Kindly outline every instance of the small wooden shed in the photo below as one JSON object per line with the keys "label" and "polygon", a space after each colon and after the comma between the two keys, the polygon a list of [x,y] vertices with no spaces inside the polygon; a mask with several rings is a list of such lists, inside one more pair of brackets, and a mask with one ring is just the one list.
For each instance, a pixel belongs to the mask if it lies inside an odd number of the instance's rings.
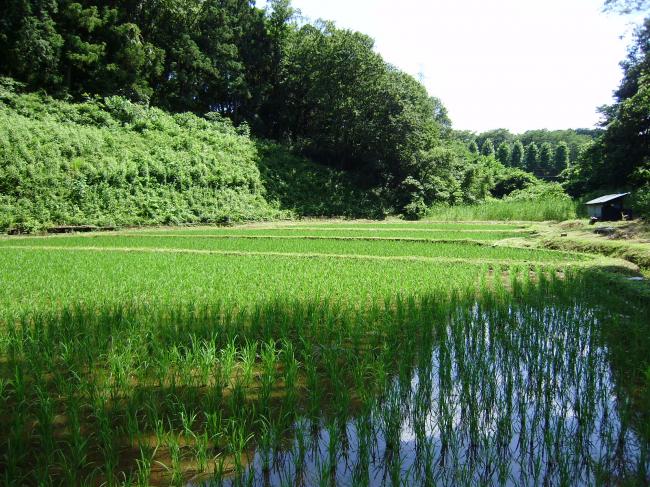
{"label": "small wooden shed", "polygon": [[595,218],[599,220],[611,221],[615,221],[623,219],[624,215],[629,215],[629,210],[624,209],[624,199],[631,193],[626,193],[605,195],[587,202],[588,213],[591,218]]}

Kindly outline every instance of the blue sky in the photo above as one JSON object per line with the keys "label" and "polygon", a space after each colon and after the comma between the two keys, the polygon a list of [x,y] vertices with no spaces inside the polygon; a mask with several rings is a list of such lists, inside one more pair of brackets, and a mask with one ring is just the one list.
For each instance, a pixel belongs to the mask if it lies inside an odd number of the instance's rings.
{"label": "blue sky", "polygon": [[[595,108],[612,101],[612,93],[621,79],[620,61],[625,57],[634,19],[602,13],[602,0],[293,0],[292,5],[311,21],[321,18],[335,21],[338,27],[362,31],[375,39],[377,51],[389,62],[422,80],[430,94],[440,98],[448,109],[455,128],[479,131],[502,127],[518,132],[538,128],[561,129],[593,126],[600,120]],[[264,7],[265,1],[259,0],[258,5]]]}

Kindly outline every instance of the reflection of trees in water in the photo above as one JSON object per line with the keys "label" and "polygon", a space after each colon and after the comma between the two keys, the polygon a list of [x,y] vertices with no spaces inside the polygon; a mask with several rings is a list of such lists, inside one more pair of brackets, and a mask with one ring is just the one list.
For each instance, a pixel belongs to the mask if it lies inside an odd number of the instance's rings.
{"label": "reflection of trees in water", "polygon": [[[405,481],[417,484],[581,484],[647,481],[649,461],[643,404],[638,397],[638,376],[624,372],[648,350],[644,301],[637,304],[612,295],[604,277],[566,273],[562,279],[540,271],[532,277],[527,271],[518,281],[512,272],[507,290],[493,272],[478,294],[474,288],[449,296],[400,297],[351,306],[316,298],[311,302],[278,301],[241,310],[221,305],[153,310],[143,308],[69,309],[56,315],[27,316],[21,325],[7,327],[3,333],[2,390],[5,419],[0,422],[0,465],[9,478],[114,481],[122,474],[152,484],[216,481],[275,485],[329,483],[368,485]],[[599,305],[607,295],[607,309]]]}
{"label": "reflection of trees in water", "polygon": [[261,468],[261,457],[273,458],[273,449],[258,450],[249,473],[258,481],[264,478],[273,485],[292,483],[311,485],[331,482],[346,485],[380,485],[397,481],[420,485],[486,485],[501,484],[532,485],[536,483],[590,485],[596,482],[646,481],[650,459],[647,442],[641,441],[629,422],[628,399],[613,380],[608,348],[600,342],[601,312],[572,301],[555,306],[543,306],[541,302],[509,307],[502,303],[455,308],[448,326],[436,326],[435,340],[420,342],[409,352],[402,348],[380,392],[365,396],[353,418],[326,416],[314,420],[301,419],[294,423],[292,437],[269,469]]}

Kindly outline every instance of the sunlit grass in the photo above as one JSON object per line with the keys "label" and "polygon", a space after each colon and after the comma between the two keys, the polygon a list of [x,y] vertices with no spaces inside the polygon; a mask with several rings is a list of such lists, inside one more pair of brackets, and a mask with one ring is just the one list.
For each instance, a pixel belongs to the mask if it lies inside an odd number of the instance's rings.
{"label": "sunlit grass", "polygon": [[474,205],[458,206],[435,206],[428,211],[427,218],[434,220],[450,221],[477,220],[510,221],[561,221],[575,218],[577,214],[577,203],[566,197],[559,198],[549,197],[530,200],[494,200]]}
{"label": "sunlit grass", "polygon": [[532,249],[482,245],[472,242],[438,242],[387,240],[345,240],[322,238],[317,239],[276,237],[272,238],[243,238],[235,236],[222,238],[202,236],[163,234],[148,236],[141,234],[125,236],[64,237],[11,239],[0,243],[0,248],[4,246],[47,247],[67,247],[109,249],[113,248],[130,249],[162,249],[249,252],[320,254],[362,256],[454,258],[458,259],[501,260],[545,262],[552,262],[589,260],[591,257],[581,254]]}
{"label": "sunlit grass", "polygon": [[[293,227],[287,228],[278,228],[274,226],[269,228],[257,228],[237,227],[231,228],[173,229],[163,232],[167,234],[188,235],[236,235],[259,236],[328,237],[379,238],[410,238],[444,240],[461,240],[465,239],[482,240],[498,240],[526,236],[520,231],[473,231],[465,230],[457,231],[451,230],[407,228],[403,229],[375,227],[369,228],[360,227],[346,228]],[[152,230],[148,233],[161,234],[160,230],[156,231]]]}
{"label": "sunlit grass", "polygon": [[[312,485],[392,483],[415,485],[483,485],[548,483],[552,485],[647,484],[650,467],[646,373],[648,302],[629,304],[596,269],[600,262],[583,255],[504,246],[469,240],[447,242],[341,239],[336,236],[369,231],[364,224],[340,229],[330,222],[317,239],[299,237],[302,230],[236,229],[206,229],[7,239],[0,241],[0,473],[5,484],[38,485]],[[438,234],[500,234],[500,228],[449,230],[441,225]],[[386,230],[399,238],[422,230],[411,224]],[[527,238],[513,228],[504,234]]]}

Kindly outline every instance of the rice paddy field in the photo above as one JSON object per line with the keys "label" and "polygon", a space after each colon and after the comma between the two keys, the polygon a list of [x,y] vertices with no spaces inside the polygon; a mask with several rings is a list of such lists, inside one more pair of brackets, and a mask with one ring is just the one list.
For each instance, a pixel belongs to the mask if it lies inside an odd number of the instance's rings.
{"label": "rice paddy field", "polygon": [[650,303],[618,286],[610,271],[629,271],[623,261],[579,253],[536,249],[527,223],[357,222],[331,220],[253,225],[228,228],[164,228],[55,236],[0,237],[0,478],[3,485],[175,486],[412,485],[649,485],[650,478]]}

